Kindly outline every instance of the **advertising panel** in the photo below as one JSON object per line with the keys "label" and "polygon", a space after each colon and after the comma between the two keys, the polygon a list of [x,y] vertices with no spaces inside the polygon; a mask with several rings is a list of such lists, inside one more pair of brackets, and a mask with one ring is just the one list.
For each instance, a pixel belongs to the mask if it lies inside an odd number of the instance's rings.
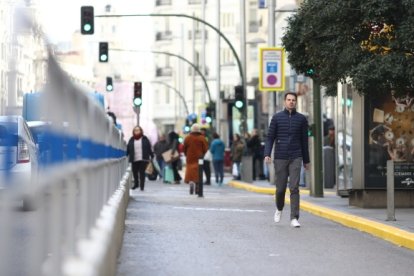
{"label": "advertising panel", "polygon": [[414,97],[407,95],[398,97],[391,93],[390,94],[366,100],[366,127],[365,178],[365,188],[386,188],[386,164],[387,160],[395,160],[395,187],[398,189],[414,189]]}

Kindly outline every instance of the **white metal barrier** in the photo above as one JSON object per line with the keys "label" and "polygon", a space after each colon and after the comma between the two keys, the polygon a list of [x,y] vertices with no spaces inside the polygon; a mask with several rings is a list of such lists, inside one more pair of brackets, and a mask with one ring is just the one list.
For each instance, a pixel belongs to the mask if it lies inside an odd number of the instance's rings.
{"label": "white metal barrier", "polygon": [[[0,208],[0,275],[115,275],[117,256],[122,242],[125,213],[128,201],[131,173],[125,153],[126,145],[121,134],[107,117],[104,110],[72,83],[53,58],[49,56],[49,81],[44,90],[43,109],[43,116],[49,127],[45,135],[46,139],[48,159],[40,164],[36,183],[15,186],[2,192]],[[29,212],[23,212],[19,207],[23,198],[34,208]],[[10,183],[10,188],[18,183]]]}

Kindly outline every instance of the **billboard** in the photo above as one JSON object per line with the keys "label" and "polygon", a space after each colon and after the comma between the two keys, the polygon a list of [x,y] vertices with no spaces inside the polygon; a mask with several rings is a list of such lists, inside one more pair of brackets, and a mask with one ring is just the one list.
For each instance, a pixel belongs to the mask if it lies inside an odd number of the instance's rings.
{"label": "billboard", "polygon": [[392,92],[385,95],[366,100],[366,112],[365,116],[366,124],[365,142],[366,146],[365,159],[365,188],[386,188],[386,166],[387,160],[395,160],[395,187],[399,189],[414,189],[414,97],[408,95],[402,96],[395,96]]}

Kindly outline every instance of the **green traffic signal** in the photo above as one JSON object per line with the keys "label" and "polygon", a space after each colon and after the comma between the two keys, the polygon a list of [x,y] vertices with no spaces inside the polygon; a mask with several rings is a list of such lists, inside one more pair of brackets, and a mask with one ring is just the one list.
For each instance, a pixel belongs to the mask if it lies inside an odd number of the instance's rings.
{"label": "green traffic signal", "polygon": [[92,28],[93,27],[89,24],[85,24],[83,27],[83,29],[85,32],[89,32]]}
{"label": "green traffic signal", "polygon": [[235,102],[235,104],[236,108],[240,109],[243,108],[244,104],[243,101],[238,100],[238,101]]}
{"label": "green traffic signal", "polygon": [[81,34],[87,35],[91,35],[94,34],[94,10],[93,6],[82,6],[81,9]]}
{"label": "green traffic signal", "polygon": [[108,53],[109,49],[108,42],[99,42],[99,61],[102,62],[108,62]]}
{"label": "green traffic signal", "polygon": [[142,105],[142,99],[140,98],[134,98],[133,103],[135,107],[138,107]]}

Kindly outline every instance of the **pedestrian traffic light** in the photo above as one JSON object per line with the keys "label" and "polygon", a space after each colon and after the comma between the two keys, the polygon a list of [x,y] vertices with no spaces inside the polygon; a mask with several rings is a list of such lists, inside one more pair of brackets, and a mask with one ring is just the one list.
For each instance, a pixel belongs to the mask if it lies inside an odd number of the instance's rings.
{"label": "pedestrian traffic light", "polygon": [[142,83],[140,82],[134,82],[134,92],[133,105],[136,107],[138,107],[142,105]]}
{"label": "pedestrian traffic light", "polygon": [[112,77],[107,77],[106,80],[106,91],[110,91],[109,92],[113,91],[113,82]]}
{"label": "pedestrian traffic light", "polygon": [[235,86],[235,107],[239,109],[241,109],[243,108],[245,103],[244,98],[244,91],[243,86],[239,85],[240,86]]}
{"label": "pedestrian traffic light", "polygon": [[93,6],[82,6],[81,9],[81,34],[89,35],[94,34],[94,10]]}
{"label": "pedestrian traffic light", "polygon": [[106,42],[100,42],[99,45],[99,61],[102,62],[108,62],[108,43]]}

